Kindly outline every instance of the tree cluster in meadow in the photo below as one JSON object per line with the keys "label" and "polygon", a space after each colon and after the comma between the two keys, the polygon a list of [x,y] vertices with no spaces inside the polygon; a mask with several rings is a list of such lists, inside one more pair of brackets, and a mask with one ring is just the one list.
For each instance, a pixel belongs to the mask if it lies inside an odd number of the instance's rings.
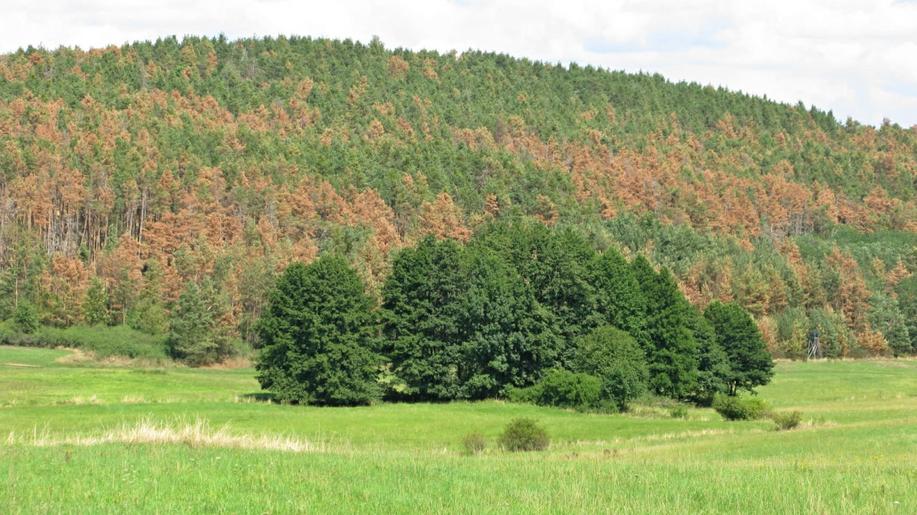
{"label": "tree cluster in meadow", "polygon": [[[376,303],[394,267],[394,255],[430,236],[465,242],[480,228],[495,221],[529,220],[582,232],[593,248],[616,247],[630,260],[643,255],[654,268],[665,267],[690,303],[701,309],[714,302],[736,302],[752,314],[773,356],[804,357],[807,334],[818,327],[827,357],[905,355],[917,351],[913,286],[917,263],[917,130],[888,122],[876,127],[837,121],[831,113],[691,83],[672,83],[657,75],[629,74],[573,65],[563,66],[477,51],[443,53],[385,48],[382,44],[292,37],[236,40],[191,37],[88,50],[29,48],[0,56],[0,320],[13,321],[20,315],[45,327],[124,326],[155,336],[169,335],[173,355],[197,364],[260,343],[256,326],[276,276],[291,263],[337,254],[355,268]],[[201,336],[210,342],[207,356],[191,358],[184,348]],[[585,321],[562,309],[556,316],[575,325],[559,329],[567,339]]]}
{"label": "tree cluster in meadow", "polygon": [[466,243],[429,237],[397,253],[382,288],[379,306],[367,294],[358,274],[340,257],[321,257],[309,265],[293,264],[282,274],[258,325],[262,346],[257,364],[261,385],[281,401],[334,405],[360,404],[383,398],[412,401],[441,401],[521,396],[546,404],[574,404],[625,410],[628,402],[646,391],[673,398],[708,403],[719,393],[735,394],[769,382],[773,363],[754,321],[738,304],[713,302],[703,313],[688,302],[667,270],[655,270],[643,256],[630,262],[612,247],[598,253],[581,234],[531,221],[486,224]]}

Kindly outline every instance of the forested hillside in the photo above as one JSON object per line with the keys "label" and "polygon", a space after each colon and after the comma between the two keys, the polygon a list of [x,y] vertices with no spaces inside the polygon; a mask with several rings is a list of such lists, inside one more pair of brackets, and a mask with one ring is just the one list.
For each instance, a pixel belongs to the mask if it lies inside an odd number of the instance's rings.
{"label": "forested hillside", "polygon": [[0,317],[61,327],[96,324],[127,325],[151,335],[167,334],[173,313],[197,309],[214,332],[258,346],[257,321],[279,271],[294,261],[311,261],[320,254],[341,254],[361,273],[376,303],[397,251],[431,236],[465,241],[491,221],[529,219],[582,233],[597,250],[614,248],[630,259],[643,256],[656,266],[670,269],[687,298],[701,309],[715,300],[738,302],[752,314],[774,356],[801,357],[809,331],[817,327],[827,356],[901,355],[917,351],[917,129],[886,123],[878,128],[835,119],[831,113],[694,84],[672,83],[657,75],[635,75],[576,66],[565,67],[479,52],[441,54],[387,49],[382,45],[299,38],[244,40],[174,38],[102,49],[30,49],[0,56]]}

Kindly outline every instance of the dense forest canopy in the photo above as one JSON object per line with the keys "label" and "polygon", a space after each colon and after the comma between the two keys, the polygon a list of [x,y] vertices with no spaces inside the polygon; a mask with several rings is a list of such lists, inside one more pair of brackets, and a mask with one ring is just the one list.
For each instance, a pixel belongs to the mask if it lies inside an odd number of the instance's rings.
{"label": "dense forest canopy", "polygon": [[432,236],[464,242],[489,221],[528,219],[583,234],[596,250],[612,249],[671,271],[678,287],[695,306],[734,301],[752,313],[772,355],[802,357],[808,332],[819,329],[826,356],[906,354],[917,350],[917,305],[917,130],[885,122],[880,128],[836,120],[831,113],[696,84],[672,83],[657,75],[630,74],[574,65],[567,67],[475,51],[445,54],[386,49],[382,44],[287,37],[231,41],[221,37],[160,40],[101,49],[27,49],[0,57],[0,320],[36,315],[43,325],[127,324],[150,334],[165,334],[183,323],[176,315],[205,314],[218,348],[231,338],[259,345],[256,325],[278,273],[291,263],[336,253],[359,271],[372,299],[379,300],[396,251]]}

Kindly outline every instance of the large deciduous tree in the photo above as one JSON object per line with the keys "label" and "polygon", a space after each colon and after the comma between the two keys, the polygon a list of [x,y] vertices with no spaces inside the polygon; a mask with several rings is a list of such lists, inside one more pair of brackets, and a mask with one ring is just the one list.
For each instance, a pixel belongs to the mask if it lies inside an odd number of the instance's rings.
{"label": "large deciduous tree", "polygon": [[643,350],[633,337],[620,329],[610,326],[602,326],[577,340],[577,350],[574,360],[574,369],[578,372],[586,373],[598,377],[602,382],[602,397],[610,401],[619,410],[626,410],[629,403],[645,391],[648,377],[648,371]]}
{"label": "large deciduous tree", "polygon": [[621,254],[613,249],[608,249],[605,253],[595,259],[591,268],[591,281],[596,294],[596,309],[603,323],[614,326],[627,332],[639,342],[646,340],[646,300],[632,268]]}
{"label": "large deciduous tree", "polygon": [[462,301],[460,325],[463,331],[462,364],[459,370],[462,398],[481,399],[505,393],[507,386],[522,387],[531,385],[540,378],[543,372],[558,362],[564,347],[563,340],[554,335],[550,323],[551,317],[547,310],[537,301],[533,292],[510,265],[489,249],[472,247],[468,262],[467,285]]}

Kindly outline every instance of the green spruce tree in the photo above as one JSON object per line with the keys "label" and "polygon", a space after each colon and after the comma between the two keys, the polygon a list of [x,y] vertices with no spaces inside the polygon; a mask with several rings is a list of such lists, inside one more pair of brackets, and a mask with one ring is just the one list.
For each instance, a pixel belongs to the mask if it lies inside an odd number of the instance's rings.
{"label": "green spruce tree", "polygon": [[445,400],[458,398],[460,391],[458,372],[461,363],[462,332],[460,327],[461,301],[467,287],[465,274],[464,249],[452,240],[439,241],[429,236],[415,247],[402,250],[393,261],[392,270],[382,289],[384,352],[391,361],[391,371],[395,376],[396,396],[417,400]]}
{"label": "green spruce tree", "polygon": [[644,257],[640,256],[631,263],[636,277],[647,301],[647,344],[646,351],[650,377],[649,382],[650,388],[658,394],[678,398],[688,398],[696,389],[698,361],[698,347],[692,324],[692,307],[680,292],[672,275],[665,268],[658,274]]}
{"label": "green spruce tree", "polygon": [[259,332],[263,347],[256,363],[259,383],[281,401],[322,405],[356,405],[369,403],[379,398],[380,390],[377,381],[380,359],[376,352],[376,327],[371,299],[366,293],[358,274],[340,257],[321,257],[308,266],[298,263],[289,266],[279,280],[270,298],[269,305],[259,322]]}

